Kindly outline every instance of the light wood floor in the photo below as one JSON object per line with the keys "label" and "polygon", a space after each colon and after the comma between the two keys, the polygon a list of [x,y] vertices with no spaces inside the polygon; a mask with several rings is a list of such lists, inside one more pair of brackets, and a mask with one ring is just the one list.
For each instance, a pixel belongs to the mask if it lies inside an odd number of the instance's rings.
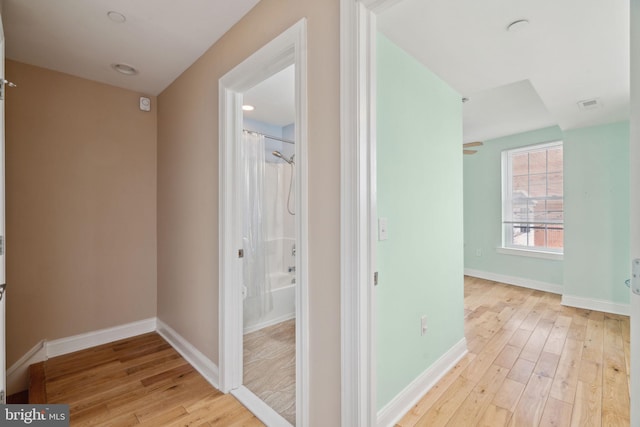
{"label": "light wood floor", "polygon": [[[629,426],[629,318],[560,306],[560,296],[465,277],[465,332],[470,353],[451,371],[399,422],[398,426],[448,426],[459,427],[482,426],[595,426],[604,427]],[[47,403],[70,403],[72,426],[105,425],[121,426],[134,425],[160,426],[187,425],[234,426],[262,426],[260,422],[232,396],[220,394],[157,334],[153,333],[47,360],[45,366]]]}
{"label": "light wood floor", "polygon": [[465,331],[469,352],[397,425],[402,426],[461,426],[547,426],[604,427],[629,426],[630,323],[628,317],[560,306],[560,296],[467,277],[465,281]]}
{"label": "light wood floor", "polygon": [[176,352],[172,347],[157,334],[153,333],[50,359],[44,363],[46,403],[65,403],[70,405],[71,426],[187,426],[262,426],[263,424],[231,395],[225,395],[215,389]]}

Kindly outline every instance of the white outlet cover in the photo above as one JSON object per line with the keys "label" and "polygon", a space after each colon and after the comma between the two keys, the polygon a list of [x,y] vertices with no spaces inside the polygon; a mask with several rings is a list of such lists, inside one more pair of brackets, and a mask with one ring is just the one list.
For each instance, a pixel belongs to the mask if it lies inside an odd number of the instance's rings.
{"label": "white outlet cover", "polygon": [[387,240],[388,238],[388,219],[386,218],[379,218],[378,221],[378,240],[380,241]]}

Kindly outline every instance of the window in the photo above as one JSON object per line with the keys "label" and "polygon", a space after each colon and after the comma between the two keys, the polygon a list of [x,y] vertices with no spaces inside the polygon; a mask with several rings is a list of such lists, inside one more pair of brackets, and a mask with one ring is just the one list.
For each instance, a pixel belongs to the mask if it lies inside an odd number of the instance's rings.
{"label": "window", "polygon": [[563,150],[562,141],[550,143],[503,151],[502,155],[503,205],[503,248],[557,253],[563,254]]}

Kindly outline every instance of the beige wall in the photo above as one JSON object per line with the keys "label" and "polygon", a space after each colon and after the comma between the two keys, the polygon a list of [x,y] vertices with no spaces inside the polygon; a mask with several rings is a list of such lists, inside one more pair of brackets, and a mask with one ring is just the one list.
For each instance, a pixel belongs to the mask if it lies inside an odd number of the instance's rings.
{"label": "beige wall", "polygon": [[308,18],[308,98],[309,138],[310,284],[310,417],[312,426],[336,426],[340,424],[340,263],[339,182],[339,0],[262,0],[258,5],[159,96],[158,129],[158,316],[217,364],[218,356],[218,81],[225,73],[303,17]]}
{"label": "beige wall", "polygon": [[7,60],[6,75],[19,86],[6,95],[7,270],[7,360],[9,366],[42,339],[55,339],[153,317],[156,313],[156,151],[157,129],[156,100],[152,97],[153,111],[147,114],[138,109],[138,93]]}

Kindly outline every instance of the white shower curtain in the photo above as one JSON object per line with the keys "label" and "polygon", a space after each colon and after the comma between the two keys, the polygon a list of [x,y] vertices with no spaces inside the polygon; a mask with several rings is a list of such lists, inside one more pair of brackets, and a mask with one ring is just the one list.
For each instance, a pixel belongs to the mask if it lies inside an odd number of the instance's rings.
{"label": "white shower curtain", "polygon": [[246,298],[244,302],[244,316],[245,322],[258,319],[271,310],[273,306],[271,292],[267,239],[267,225],[265,195],[265,149],[264,136],[244,131],[241,146],[241,154],[243,174],[243,247],[244,251],[243,272],[243,279],[246,290]]}

